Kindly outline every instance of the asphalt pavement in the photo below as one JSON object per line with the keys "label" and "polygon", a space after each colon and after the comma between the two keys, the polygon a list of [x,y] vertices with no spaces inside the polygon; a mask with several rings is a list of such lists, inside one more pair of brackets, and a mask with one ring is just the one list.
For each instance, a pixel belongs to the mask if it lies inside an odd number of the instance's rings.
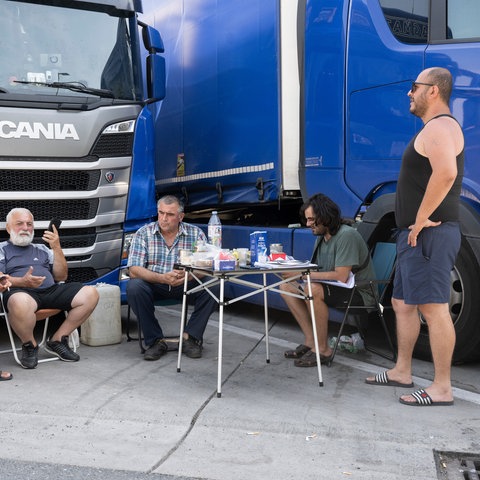
{"label": "asphalt pavement", "polygon": [[[243,480],[247,479],[278,480],[311,478],[324,479],[403,479],[432,480],[437,478],[436,452],[480,453],[480,372],[477,364],[452,367],[456,400],[453,407],[413,407],[401,405],[397,398],[410,390],[390,387],[376,387],[365,384],[365,376],[391,366],[390,362],[365,351],[354,354],[340,352],[330,368],[322,367],[324,385],[320,388],[316,368],[297,368],[283,356],[283,350],[297,346],[302,340],[300,331],[287,313],[272,311],[270,317],[270,363],[266,364],[262,309],[238,303],[226,309],[225,318],[222,398],[216,396],[218,314],[214,314],[206,330],[203,358],[195,360],[183,357],[181,373],[177,372],[177,354],[172,351],[155,363],[144,361],[137,342],[127,342],[125,336],[120,344],[94,347],[80,344],[81,361],[77,363],[52,362],[42,363],[34,370],[24,370],[15,363],[11,352],[0,355],[0,368],[14,373],[14,380],[0,383],[1,407],[1,480],[85,479],[120,480],[176,479]],[[167,335],[178,335],[179,306],[171,306],[157,311]],[[432,377],[432,364],[415,360],[414,365],[415,387],[427,386]],[[0,326],[0,349],[7,348],[6,328]]]}

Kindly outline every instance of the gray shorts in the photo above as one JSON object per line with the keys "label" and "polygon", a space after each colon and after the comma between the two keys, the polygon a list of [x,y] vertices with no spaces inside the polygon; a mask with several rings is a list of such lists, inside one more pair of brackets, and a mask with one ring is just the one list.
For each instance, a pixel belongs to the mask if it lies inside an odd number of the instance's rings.
{"label": "gray shorts", "polygon": [[405,229],[401,230],[397,239],[397,256],[393,292],[392,296],[396,299],[403,300],[408,305],[422,305],[434,303],[449,303],[451,285],[450,274],[454,266],[461,242],[461,235],[459,224],[455,222],[447,222],[435,227],[424,228],[419,234],[416,247],[409,246],[407,242],[409,231]]}

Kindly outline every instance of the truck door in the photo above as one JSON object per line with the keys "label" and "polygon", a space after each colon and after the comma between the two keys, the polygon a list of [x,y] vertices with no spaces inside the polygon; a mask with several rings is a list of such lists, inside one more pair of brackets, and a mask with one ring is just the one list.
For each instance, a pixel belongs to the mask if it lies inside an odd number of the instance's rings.
{"label": "truck door", "polygon": [[[414,0],[407,2],[400,0],[352,0],[349,14],[346,69],[345,108],[347,120],[345,134],[345,181],[349,188],[362,200],[366,199],[372,191],[383,188],[394,191],[402,154],[414,132],[420,128],[421,122],[409,113],[409,99],[407,95],[412,81],[424,67],[424,55],[428,40],[429,0]],[[349,215],[357,213],[350,210]]]}

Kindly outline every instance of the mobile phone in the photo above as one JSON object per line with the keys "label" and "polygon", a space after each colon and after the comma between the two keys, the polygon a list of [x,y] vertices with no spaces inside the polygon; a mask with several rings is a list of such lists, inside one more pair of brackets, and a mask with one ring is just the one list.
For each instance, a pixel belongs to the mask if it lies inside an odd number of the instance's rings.
{"label": "mobile phone", "polygon": [[52,227],[54,224],[58,232],[62,222],[62,220],[57,218],[53,218],[50,222],[48,227],[47,230],[51,232],[53,232],[53,229]]}

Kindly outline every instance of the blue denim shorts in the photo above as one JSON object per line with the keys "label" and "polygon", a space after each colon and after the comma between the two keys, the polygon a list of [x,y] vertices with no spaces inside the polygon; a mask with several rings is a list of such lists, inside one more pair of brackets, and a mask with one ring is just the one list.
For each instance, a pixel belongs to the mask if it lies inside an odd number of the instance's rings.
{"label": "blue denim shorts", "polygon": [[407,242],[409,230],[402,228],[397,238],[397,259],[394,282],[393,293],[394,298],[401,300],[410,305],[421,305],[435,303],[449,303],[451,282],[450,277],[461,243],[461,235],[459,224],[455,222],[447,222],[435,227],[424,228],[419,234],[416,247],[409,246]]}

